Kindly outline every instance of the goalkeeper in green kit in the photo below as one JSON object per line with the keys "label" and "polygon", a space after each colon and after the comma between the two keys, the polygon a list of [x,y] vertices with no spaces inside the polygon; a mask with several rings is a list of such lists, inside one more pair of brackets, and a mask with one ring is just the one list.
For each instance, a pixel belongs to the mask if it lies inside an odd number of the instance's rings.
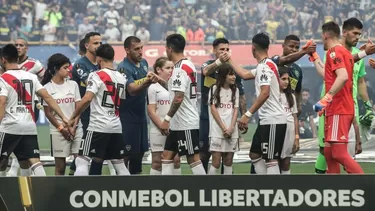
{"label": "goalkeeper in green kit", "polygon": [[[354,158],[355,154],[359,154],[362,150],[361,145],[361,138],[366,138],[372,122],[374,115],[372,104],[368,96],[366,84],[364,77],[366,74],[364,61],[361,59],[369,54],[373,54],[372,43],[368,43],[365,50],[360,51],[356,46],[362,34],[363,23],[355,18],[350,18],[343,22],[343,30],[341,44],[352,53],[355,62],[353,72],[353,97],[355,104],[355,116],[352,127],[349,132],[348,149],[349,154]],[[319,119],[319,152],[315,166],[315,172],[318,174],[325,174],[327,167],[324,155],[324,114]],[[359,114],[357,98],[357,93],[363,101],[367,112],[359,118]],[[325,88],[323,83],[321,97],[325,96]],[[361,124],[361,129],[359,129],[358,122]]]}

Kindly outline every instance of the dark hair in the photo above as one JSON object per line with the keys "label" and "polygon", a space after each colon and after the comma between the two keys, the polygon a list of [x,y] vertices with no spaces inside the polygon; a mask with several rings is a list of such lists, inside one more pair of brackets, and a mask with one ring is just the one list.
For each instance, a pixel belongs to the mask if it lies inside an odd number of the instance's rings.
{"label": "dark hair", "polygon": [[214,48],[218,46],[220,44],[229,44],[229,41],[227,39],[223,38],[218,38],[214,40],[212,45],[213,45]]}
{"label": "dark hair", "polygon": [[114,59],[114,50],[112,46],[108,44],[105,44],[101,45],[97,48],[96,52],[96,56],[99,57],[103,58],[105,60],[109,61],[113,61]]}
{"label": "dark hair", "polygon": [[101,36],[100,33],[96,32],[90,32],[86,34],[84,38],[85,42],[85,44],[89,42],[91,37],[96,36]]}
{"label": "dark hair", "polygon": [[343,26],[343,30],[352,30],[353,28],[362,29],[363,27],[363,25],[361,21],[356,18],[352,17],[354,18],[350,18],[344,21]]}
{"label": "dark hair", "polygon": [[52,78],[56,73],[64,64],[68,64],[70,65],[71,63],[68,57],[60,53],[56,53],[49,57],[49,58],[47,62],[47,66],[46,71],[41,82],[42,85],[44,85],[50,82]]}
{"label": "dark hair", "polygon": [[[227,75],[235,74],[235,72],[232,66],[226,63],[221,65],[217,68],[216,83],[217,84],[214,84],[211,88],[211,97],[210,102],[211,106],[215,101],[215,107],[219,107],[221,103],[220,95],[220,91],[223,86],[224,86],[226,79]],[[234,107],[236,99],[236,91],[237,87],[236,84],[229,85],[232,92],[231,101]],[[213,90],[213,86],[217,86],[216,87],[216,89],[213,94],[212,92]]]}
{"label": "dark hair", "polygon": [[138,43],[142,42],[141,41],[138,37],[134,36],[130,36],[126,38],[124,42],[124,48],[130,48],[130,47],[133,42]]}
{"label": "dark hair", "polygon": [[302,92],[309,92],[310,94],[310,90],[308,88],[304,88],[303,87]]}
{"label": "dark hair", "polygon": [[7,62],[12,63],[17,63],[18,59],[18,52],[16,46],[12,44],[8,44],[1,48],[0,53],[0,57],[1,57],[7,60]]}
{"label": "dark hair", "polygon": [[153,66],[154,72],[156,74],[158,74],[156,69],[159,67],[160,68],[162,68],[165,64],[168,60],[169,61],[167,57],[159,57],[155,62]]}
{"label": "dark hair", "polygon": [[297,36],[292,34],[287,36],[286,36],[284,40],[284,43],[288,41],[292,41],[291,40],[300,42],[300,38]]}
{"label": "dark hair", "polygon": [[340,28],[338,24],[333,21],[329,21],[331,22],[328,22],[322,25],[322,32],[324,33],[328,32],[329,33],[333,36],[338,38],[339,36],[340,38]]}
{"label": "dark hair", "polygon": [[255,35],[252,39],[252,44],[256,46],[255,47],[259,50],[265,50],[269,48],[270,40],[268,35],[264,33],[259,33]]}
{"label": "dark hair", "polygon": [[[288,79],[289,81],[287,88],[284,91],[285,95],[290,108],[292,108],[294,104],[294,102],[292,90],[290,82],[290,79]],[[283,67],[279,67],[279,70],[278,68],[280,79],[284,74],[288,74],[289,76],[289,71],[288,67],[282,66]]]}
{"label": "dark hair", "polygon": [[180,34],[172,34],[168,36],[167,35],[166,42],[166,46],[170,48],[176,53],[183,53],[184,49],[186,45],[186,42],[184,37]]}
{"label": "dark hair", "polygon": [[85,54],[87,50],[85,46],[86,41],[84,40],[86,39],[81,39],[79,43],[79,51],[84,54]]}

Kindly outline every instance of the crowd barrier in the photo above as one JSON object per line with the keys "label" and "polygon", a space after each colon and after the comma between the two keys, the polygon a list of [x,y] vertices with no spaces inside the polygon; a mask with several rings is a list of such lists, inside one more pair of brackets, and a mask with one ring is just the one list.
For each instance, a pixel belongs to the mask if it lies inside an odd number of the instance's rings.
{"label": "crowd barrier", "polygon": [[21,210],[34,211],[71,211],[78,210],[85,211],[93,210],[97,211],[122,210],[193,210],[197,211],[236,210],[269,211],[282,209],[289,210],[318,211],[322,210],[333,211],[354,210],[358,211],[373,210],[375,206],[375,175],[283,175],[279,176],[267,175],[242,175],[224,176],[102,176],[80,177],[17,177],[0,178],[0,211],[17,211]]}

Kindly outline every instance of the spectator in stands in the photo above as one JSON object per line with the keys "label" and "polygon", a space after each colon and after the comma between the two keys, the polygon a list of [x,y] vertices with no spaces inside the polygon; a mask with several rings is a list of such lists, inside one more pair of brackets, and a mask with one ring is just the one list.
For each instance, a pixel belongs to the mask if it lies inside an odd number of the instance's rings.
{"label": "spectator in stands", "polygon": [[140,28],[136,33],[136,37],[138,37],[143,43],[144,44],[146,45],[150,40],[150,34],[148,30],[144,27],[140,27]]}
{"label": "spectator in stands", "polygon": [[[313,106],[309,101],[310,95],[310,91],[306,88],[302,90],[302,111],[299,117],[300,135],[301,138],[313,138],[315,139],[317,137],[316,126],[314,122],[314,113]],[[310,128],[305,125],[306,124],[308,120]]]}
{"label": "spectator in stands", "polygon": [[132,36],[136,35],[135,34],[136,27],[134,23],[131,19],[122,17],[120,19],[120,28],[122,36],[122,37],[121,41],[124,41],[127,37]]}
{"label": "spectator in stands", "polygon": [[118,22],[120,19],[119,13],[115,10],[114,4],[109,4],[110,8],[109,10],[105,12],[103,17],[107,20],[107,23],[112,23],[113,25],[113,26],[117,27],[118,23]]}
{"label": "spectator in stands", "polygon": [[203,30],[195,23],[194,23],[191,28],[190,27],[187,31],[186,38],[187,41],[196,41],[200,42],[204,41],[205,35]]}
{"label": "spectator in stands", "polygon": [[67,40],[69,42],[77,42],[78,40],[78,28],[77,26],[74,18],[70,18],[69,20],[68,18],[68,23],[65,28],[65,40]]}
{"label": "spectator in stands", "polygon": [[150,40],[153,41],[159,41],[163,39],[164,32],[166,28],[166,24],[164,20],[161,18],[156,16],[156,18],[155,16],[151,22],[150,27]]}
{"label": "spectator in stands", "polygon": [[103,37],[105,39],[109,42],[115,42],[119,41],[120,35],[121,37],[120,31],[117,29],[118,28],[113,26],[113,23],[109,22],[111,23],[108,23],[107,29],[106,29],[104,34]]}
{"label": "spectator in stands", "polygon": [[78,35],[79,39],[82,39],[86,34],[90,32],[95,31],[94,27],[91,23],[90,25],[88,18],[84,18],[83,21],[83,23],[78,26]]}
{"label": "spectator in stands", "polygon": [[32,41],[37,42],[41,41],[42,30],[39,24],[39,21],[36,19],[35,18],[33,26],[29,40]]}
{"label": "spectator in stands", "polygon": [[46,42],[52,42],[56,41],[56,27],[49,22],[46,22],[42,28],[43,41]]}
{"label": "spectator in stands", "polygon": [[94,0],[90,1],[87,5],[87,9],[90,8],[92,9],[94,13],[98,16],[102,15],[101,12],[101,8],[102,2],[99,0]]}
{"label": "spectator in stands", "polygon": [[43,20],[44,18],[45,12],[47,9],[47,4],[43,2],[45,1],[43,0],[38,0],[36,1],[32,1],[34,2],[35,10],[35,19],[39,21],[39,20]]}
{"label": "spectator in stands", "polygon": [[32,12],[29,11],[31,10],[27,7],[23,10],[22,17],[22,18],[26,18],[26,26],[30,27],[31,29],[33,25],[32,26],[33,20],[33,16]]}
{"label": "spectator in stands", "polygon": [[31,31],[31,27],[27,25],[27,19],[23,17],[21,19],[21,25],[19,28],[17,25],[16,29],[18,33],[18,36],[23,39],[27,41],[29,37],[29,35]]}
{"label": "spectator in stands", "polygon": [[11,39],[11,30],[8,24],[7,20],[4,16],[1,18],[0,27],[0,40],[3,41],[10,41]]}
{"label": "spectator in stands", "polygon": [[63,19],[62,13],[60,11],[60,6],[58,5],[52,5],[52,7],[47,9],[44,14],[44,20],[50,24],[51,25],[55,27],[59,27],[60,25],[61,20]]}

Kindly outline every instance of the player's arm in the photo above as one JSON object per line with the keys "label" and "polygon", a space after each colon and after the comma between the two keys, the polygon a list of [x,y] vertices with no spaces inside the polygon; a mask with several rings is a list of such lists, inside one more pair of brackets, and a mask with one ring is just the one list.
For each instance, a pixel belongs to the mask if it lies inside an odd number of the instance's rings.
{"label": "player's arm", "polygon": [[59,130],[61,127],[59,126],[62,126],[57,120],[53,114],[53,112],[51,108],[46,104],[42,105],[44,106],[44,111],[46,116],[49,121],[55,128]]}
{"label": "player's arm", "polygon": [[208,76],[215,72],[216,69],[223,63],[227,62],[230,58],[230,54],[226,52],[224,53],[222,53],[219,58],[216,59],[215,62],[214,62],[210,64],[204,63],[202,66],[202,72],[204,76]]}
{"label": "player's arm", "polygon": [[313,115],[309,115],[309,123],[312,131],[313,137],[314,138],[318,137],[317,136],[317,129],[314,121],[314,117]]}
{"label": "player's arm", "polygon": [[[239,97],[235,99],[238,99],[239,101],[239,108],[241,115],[245,114],[247,107],[246,97],[244,89],[243,81],[241,77],[237,76],[236,77],[236,84],[238,89]],[[238,117],[237,115],[236,118]]]}
{"label": "player's arm", "polygon": [[72,73],[72,79],[77,82],[77,84],[81,86],[83,85],[87,85],[88,73],[88,71],[84,65],[77,63],[73,66]]}
{"label": "player's arm", "polygon": [[360,47],[360,52],[353,54],[352,55],[355,63],[359,61],[365,57],[369,55],[371,55],[375,53],[375,44],[373,44],[371,40],[368,40],[368,42]]}
{"label": "player's arm", "polygon": [[6,104],[7,98],[6,96],[0,96],[0,123],[1,123],[5,115]]}
{"label": "player's arm", "polygon": [[316,44],[312,44],[305,48],[303,48],[299,51],[295,53],[290,54],[286,56],[280,56],[279,55],[277,64],[280,65],[285,65],[293,63],[302,58],[304,55],[309,54],[310,54],[316,51]]}
{"label": "player's arm", "polygon": [[170,109],[167,114],[169,117],[173,118],[173,117],[179,108],[183,101],[184,97],[184,94],[186,93],[179,91],[175,91],[175,95],[173,99],[171,104]]}
{"label": "player's arm", "polygon": [[324,63],[320,60],[322,59],[318,58],[317,59],[316,58],[314,62],[313,62],[319,75],[323,78],[324,78],[325,71],[324,68]]}
{"label": "player's arm", "polygon": [[250,70],[250,71],[243,68],[238,65],[230,58],[228,61],[228,62],[233,68],[237,75],[239,75],[242,79],[246,80],[250,80],[255,78],[256,70],[257,69]]}
{"label": "player's arm", "polygon": [[52,96],[48,94],[48,93],[45,88],[40,88],[37,92],[38,96],[40,96],[53,111],[62,119],[64,123],[68,123],[68,119],[67,119],[62,111],[56,102],[52,97]]}
{"label": "player's arm", "polygon": [[36,72],[34,73],[38,76],[38,80],[41,81],[42,81],[43,78],[45,73],[45,70],[43,66],[40,61],[37,60],[35,63]]}
{"label": "player's arm", "polygon": [[355,150],[355,154],[360,154],[362,151],[361,142],[360,131],[358,123],[356,119],[357,118],[353,118],[353,126],[355,134],[356,143]]}
{"label": "player's arm", "polygon": [[[234,130],[238,128],[235,128],[237,121],[238,116],[239,100],[240,99],[239,96],[239,91],[237,88],[236,93],[236,97],[233,113],[231,121],[230,130],[230,131],[225,132],[229,135],[231,135],[234,131]],[[229,133],[231,134],[228,134]]]}
{"label": "player's arm", "polygon": [[147,112],[152,122],[159,128],[162,123],[162,122],[156,112],[156,106],[157,102],[156,97],[156,91],[152,86],[148,89],[147,102]]}
{"label": "player's arm", "polygon": [[335,70],[336,76],[337,76],[331,88],[328,92],[331,96],[333,96],[339,92],[344,86],[346,82],[348,79],[348,74],[346,69],[344,68],[339,68]]}
{"label": "player's arm", "polygon": [[75,124],[77,118],[79,117],[81,113],[87,109],[95,95],[93,92],[87,90],[84,96],[78,104],[70,119],[74,121]]}
{"label": "player's arm", "polygon": [[147,88],[153,83],[151,79],[153,78],[155,74],[151,72],[148,72],[146,77],[138,80],[135,80],[131,71],[125,68],[125,74],[127,78],[126,88],[128,93],[132,96],[136,96],[137,95],[145,89]]}
{"label": "player's arm", "polygon": [[300,147],[299,138],[299,128],[298,115],[297,113],[293,113],[294,124],[295,128],[295,136],[292,152],[293,154],[299,151]]}

